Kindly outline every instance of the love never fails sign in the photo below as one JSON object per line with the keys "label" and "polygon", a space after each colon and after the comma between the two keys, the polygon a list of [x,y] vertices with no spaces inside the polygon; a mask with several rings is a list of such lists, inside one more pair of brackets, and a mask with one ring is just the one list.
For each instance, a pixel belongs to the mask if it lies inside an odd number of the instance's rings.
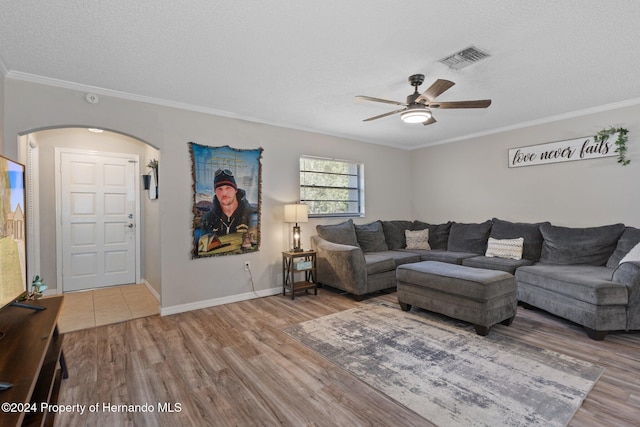
{"label": "love never fails sign", "polygon": [[562,162],[617,156],[615,142],[618,138],[618,132],[609,137],[606,141],[600,142],[596,142],[593,137],[587,137],[523,147],[509,149],[509,168],[537,165]]}

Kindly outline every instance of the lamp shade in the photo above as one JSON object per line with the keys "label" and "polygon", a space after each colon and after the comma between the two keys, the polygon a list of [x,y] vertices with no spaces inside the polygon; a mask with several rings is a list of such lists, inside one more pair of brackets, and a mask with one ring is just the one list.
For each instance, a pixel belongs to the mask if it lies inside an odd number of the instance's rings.
{"label": "lamp shade", "polygon": [[288,223],[301,223],[308,222],[308,206],[305,204],[291,204],[289,205],[285,205],[284,216],[284,221]]}

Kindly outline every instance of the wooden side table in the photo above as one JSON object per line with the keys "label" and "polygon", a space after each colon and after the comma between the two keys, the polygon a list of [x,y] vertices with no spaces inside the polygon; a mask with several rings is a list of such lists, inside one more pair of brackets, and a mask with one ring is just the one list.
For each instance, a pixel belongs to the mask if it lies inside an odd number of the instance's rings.
{"label": "wooden side table", "polygon": [[[312,250],[298,252],[290,251],[282,252],[283,288],[283,295],[286,295],[287,289],[291,294],[291,298],[293,301],[296,291],[314,289],[314,294],[317,295],[316,268],[316,252]],[[304,273],[304,280],[300,281],[295,280],[295,273]]]}

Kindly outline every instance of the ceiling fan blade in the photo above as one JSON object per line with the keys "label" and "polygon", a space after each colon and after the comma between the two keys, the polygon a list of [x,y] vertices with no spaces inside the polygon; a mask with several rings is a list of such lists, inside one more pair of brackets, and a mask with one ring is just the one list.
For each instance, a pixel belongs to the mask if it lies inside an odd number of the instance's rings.
{"label": "ceiling fan blade", "polygon": [[491,100],[487,99],[485,100],[462,101],[442,102],[432,102],[427,104],[429,108],[451,109],[466,108],[486,108],[491,105]]}
{"label": "ceiling fan blade", "polygon": [[355,98],[376,102],[378,102],[396,105],[406,106],[406,103],[395,101],[377,98],[373,97],[359,95]]}
{"label": "ceiling fan blade", "polygon": [[417,98],[415,102],[420,102],[424,103],[427,102],[431,102],[437,97],[453,86],[455,83],[448,80],[438,79],[424,92]]}
{"label": "ceiling fan blade", "polygon": [[406,110],[406,108],[402,108],[391,112],[386,113],[363,120],[364,121],[370,121],[374,120],[388,116],[398,113],[399,113]]}
{"label": "ceiling fan blade", "polygon": [[427,121],[423,122],[423,125],[429,125],[435,123],[436,123],[436,119],[432,115]]}

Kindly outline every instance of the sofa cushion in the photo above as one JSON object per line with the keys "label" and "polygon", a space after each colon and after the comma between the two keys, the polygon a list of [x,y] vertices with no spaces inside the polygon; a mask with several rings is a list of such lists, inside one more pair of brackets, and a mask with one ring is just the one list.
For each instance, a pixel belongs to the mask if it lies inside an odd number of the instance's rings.
{"label": "sofa cushion", "polygon": [[632,227],[626,227],[624,231],[620,237],[617,243],[616,248],[611,256],[607,262],[607,267],[615,268],[630,250],[640,242],[640,229]]}
{"label": "sofa cushion", "polygon": [[487,245],[487,249],[485,255],[487,257],[491,257],[504,258],[518,260],[522,259],[524,238],[522,237],[511,239],[496,239],[489,237]]}
{"label": "sofa cushion", "polygon": [[385,252],[369,252],[364,254],[367,275],[371,275],[395,270],[396,266],[395,260]]}
{"label": "sofa cushion", "polygon": [[394,220],[390,221],[381,221],[388,249],[392,250],[405,248],[406,244],[405,235],[405,230],[411,230],[413,222],[412,221],[398,220]]}
{"label": "sofa cushion", "polygon": [[358,243],[353,222],[350,218],[348,221],[333,225],[317,225],[316,230],[319,236],[328,241],[334,243],[354,246],[358,246]]}
{"label": "sofa cushion", "polygon": [[473,257],[462,259],[462,265],[477,268],[506,271],[511,274],[515,274],[516,269],[522,266],[532,265],[536,262],[524,258],[518,260],[503,258],[480,256],[475,256]]}
{"label": "sofa cushion", "polygon": [[419,253],[421,261],[436,261],[460,265],[464,259],[472,257],[479,255],[475,253],[464,252],[460,252],[437,250],[414,250],[413,252]]}
{"label": "sofa cushion", "polygon": [[429,244],[431,249],[447,250],[447,245],[451,226],[452,222],[449,222],[441,224],[430,224],[420,221],[414,221],[413,224],[412,230],[416,230],[429,229]]}
{"label": "sofa cushion", "polygon": [[377,254],[383,255],[389,258],[393,259],[396,267],[403,264],[409,263],[420,262],[420,255],[416,253],[403,250],[391,250],[389,251],[380,252]]}
{"label": "sofa cushion", "polygon": [[406,249],[411,250],[417,249],[422,250],[430,250],[429,241],[429,232],[428,228],[423,230],[405,230],[406,244],[407,242]]}
{"label": "sofa cushion", "polygon": [[447,251],[468,252],[478,254],[484,254],[487,247],[487,243],[492,224],[491,219],[481,223],[452,223],[447,246]]}
{"label": "sofa cushion", "polygon": [[376,221],[369,224],[361,225],[355,224],[354,226],[358,244],[364,252],[376,252],[388,250],[381,221]]}
{"label": "sofa cushion", "polygon": [[628,293],[625,285],[611,281],[613,269],[604,266],[582,265],[555,265],[539,263],[533,266],[524,266],[517,269],[515,276],[518,284],[523,283],[555,293],[567,296],[576,300],[595,305],[626,305],[628,301]]}
{"label": "sofa cushion", "polygon": [[540,261],[549,264],[576,265],[587,265],[605,266],[615,249],[617,242],[625,228],[624,224],[616,224],[598,227],[582,228],[572,228],[555,226],[548,224],[542,224],[540,230],[544,239]]}
{"label": "sofa cushion", "polygon": [[503,220],[497,218],[493,218],[492,228],[489,236],[496,239],[508,239],[524,237],[523,253],[522,257],[534,261],[538,261],[542,250],[543,238],[539,227],[544,224],[550,224],[549,222],[529,223],[512,222]]}

